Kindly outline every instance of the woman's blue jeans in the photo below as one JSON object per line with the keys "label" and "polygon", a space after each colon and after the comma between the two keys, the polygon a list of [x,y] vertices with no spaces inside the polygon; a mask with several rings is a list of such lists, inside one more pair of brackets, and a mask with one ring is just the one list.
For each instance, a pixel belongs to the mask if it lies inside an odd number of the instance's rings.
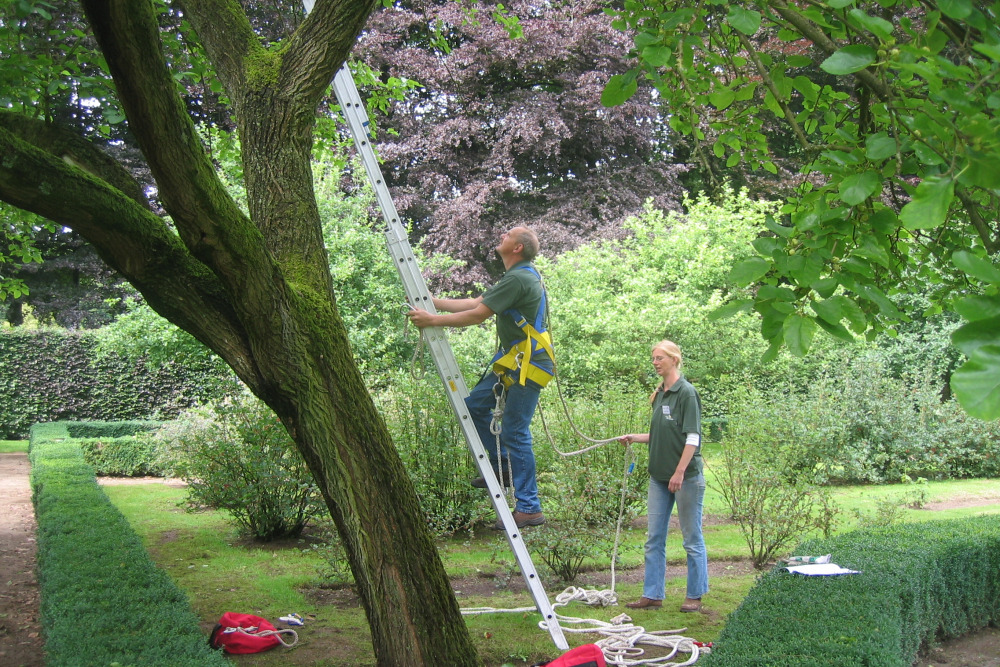
{"label": "woman's blue jeans", "polygon": [[[508,388],[502,420],[500,439],[502,461],[504,474],[507,470],[507,459],[509,456],[515,499],[515,510],[524,513],[542,512],[537,490],[535,458],[533,452],[530,424],[538,403],[541,387],[529,379],[524,387],[515,382]],[[496,398],[493,391],[497,376],[490,372],[485,375],[465,399],[473,421],[495,471],[499,471],[497,456],[496,436],[491,433],[492,410],[496,407]]]}
{"label": "woman's blue jeans", "polygon": [[703,474],[684,480],[681,488],[676,494],[669,491],[667,482],[650,478],[648,493],[648,536],[645,547],[644,597],[655,600],[663,600],[665,596],[666,546],[670,515],[676,502],[683,539],[683,546],[687,554],[687,598],[698,599],[708,592],[708,571],[707,554],[702,532],[702,516],[704,496],[706,485]]}

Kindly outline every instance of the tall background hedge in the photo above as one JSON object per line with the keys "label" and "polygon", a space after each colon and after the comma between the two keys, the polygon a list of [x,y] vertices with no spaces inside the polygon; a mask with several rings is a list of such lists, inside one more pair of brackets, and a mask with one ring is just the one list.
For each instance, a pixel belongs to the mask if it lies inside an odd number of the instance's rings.
{"label": "tall background hedge", "polygon": [[97,355],[97,333],[54,330],[0,330],[0,439],[24,439],[33,423],[63,420],[85,420],[112,421],[173,418],[182,409],[220,394],[226,382],[219,374],[218,367],[208,362],[179,364],[170,362],[154,366],[113,354]]}

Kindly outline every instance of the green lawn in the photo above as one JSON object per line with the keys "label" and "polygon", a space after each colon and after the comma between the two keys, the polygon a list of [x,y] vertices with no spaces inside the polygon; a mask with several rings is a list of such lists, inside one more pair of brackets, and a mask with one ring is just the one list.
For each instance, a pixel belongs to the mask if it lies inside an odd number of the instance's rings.
{"label": "green lawn", "polygon": [[[319,591],[326,598],[339,596],[341,604],[331,604],[313,597],[320,559],[304,540],[262,546],[241,541],[220,512],[187,513],[179,507],[185,491],[156,484],[139,486],[115,486],[104,489],[118,508],[125,514],[154,557],[187,592],[197,613],[209,628],[224,611],[250,612],[272,619],[290,612],[314,615],[301,630],[298,648],[239,658],[240,665],[372,665],[370,638],[365,617],[348,591]],[[507,591],[500,580],[482,579],[481,573],[494,573],[513,566],[504,540],[483,530],[472,537],[465,534],[439,542],[439,553],[456,586],[479,579],[475,591],[463,590],[457,596],[462,607],[489,606],[500,608],[531,606],[530,596]],[[470,632],[487,666],[519,665],[556,657],[548,635],[537,627],[538,613],[520,613],[467,617]],[[633,613],[635,621],[651,630],[687,627],[686,634],[702,641],[714,641],[728,616],[754,584],[754,574],[713,577],[705,614],[682,614],[669,602],[661,611]],[[844,511],[839,530],[851,530],[857,521],[851,510],[870,512],[880,497],[902,497],[913,489],[912,484],[877,487],[841,487],[834,492]],[[928,503],[959,498],[1000,500],[1000,480],[960,480],[927,483]],[[736,525],[710,522],[704,529],[710,560],[715,562],[745,560],[749,554]],[[999,504],[943,510],[902,510],[902,520],[915,521],[1000,512]],[[623,570],[641,566],[644,532],[640,527],[623,530]],[[563,615],[608,620],[624,611],[621,606],[601,609],[574,603],[558,610]],[[684,564],[679,531],[673,531],[667,541],[670,564]],[[718,516],[726,515],[717,491],[709,490],[706,497],[706,513]],[[684,578],[668,580],[667,599],[679,602],[684,594]],[[640,583],[618,584],[619,598],[628,601],[641,595]],[[595,635],[570,635],[571,646],[597,640]],[[589,564],[592,569],[607,570],[610,562],[606,556]],[[550,581],[546,587],[552,599],[565,585]]]}
{"label": "green lawn", "polygon": [[0,453],[24,452],[28,452],[28,441],[24,440],[0,440]]}

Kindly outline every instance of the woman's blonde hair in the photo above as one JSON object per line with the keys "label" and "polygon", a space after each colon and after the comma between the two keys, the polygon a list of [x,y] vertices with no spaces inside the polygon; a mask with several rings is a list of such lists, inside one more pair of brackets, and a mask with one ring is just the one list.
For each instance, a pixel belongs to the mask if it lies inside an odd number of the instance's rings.
{"label": "woman's blonde hair", "polygon": [[[675,361],[679,369],[683,363],[681,350],[677,344],[668,340],[662,340],[652,346],[651,354],[655,354],[658,350]],[[650,397],[651,405],[655,399],[656,391],[654,390]]]}
{"label": "woman's blonde hair", "polygon": [[676,361],[678,368],[682,365],[682,354],[678,345],[672,341],[666,340],[662,340],[652,346],[651,354],[654,353],[658,350],[662,351],[663,353]]}

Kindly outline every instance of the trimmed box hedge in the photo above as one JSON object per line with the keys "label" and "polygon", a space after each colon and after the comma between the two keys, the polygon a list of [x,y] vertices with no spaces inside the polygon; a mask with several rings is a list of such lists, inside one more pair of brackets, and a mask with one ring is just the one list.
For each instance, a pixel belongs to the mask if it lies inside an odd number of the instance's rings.
{"label": "trimmed box hedge", "polygon": [[829,539],[805,542],[794,552],[799,555],[833,554],[833,562],[862,574],[825,577],[794,575],[776,568],[763,576],[729,618],[712,653],[704,659],[703,667],[841,667],[849,665],[872,667],[912,667],[923,644],[968,633],[1000,620],[1000,516],[986,516],[959,520],[903,524],[879,530],[860,530]]}
{"label": "trimmed box hedge", "polygon": [[226,667],[226,659],[210,649],[184,593],[152,562],[137,535],[96,483],[93,469],[85,463],[79,443],[70,437],[66,422],[33,425],[30,435],[31,482],[38,526],[38,577],[41,595],[41,618],[46,640],[47,667],[106,667],[115,663],[125,666],[174,667]]}

